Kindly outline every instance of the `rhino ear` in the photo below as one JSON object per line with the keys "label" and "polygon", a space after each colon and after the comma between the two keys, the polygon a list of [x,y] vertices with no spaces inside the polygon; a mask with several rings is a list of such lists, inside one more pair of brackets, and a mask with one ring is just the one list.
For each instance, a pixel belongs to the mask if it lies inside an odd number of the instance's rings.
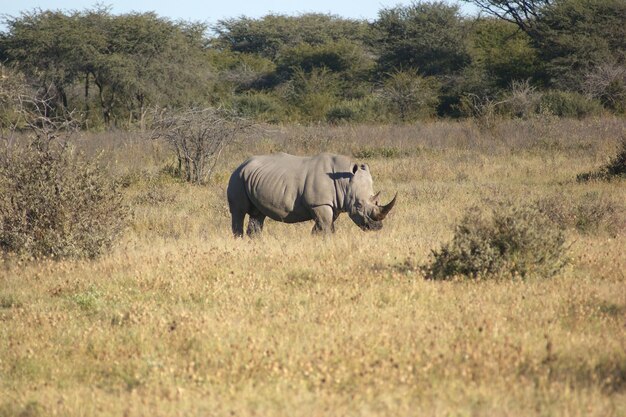
{"label": "rhino ear", "polygon": [[355,163],[352,168],[352,173],[355,174],[357,173],[355,172],[357,172],[359,168],[358,164]]}

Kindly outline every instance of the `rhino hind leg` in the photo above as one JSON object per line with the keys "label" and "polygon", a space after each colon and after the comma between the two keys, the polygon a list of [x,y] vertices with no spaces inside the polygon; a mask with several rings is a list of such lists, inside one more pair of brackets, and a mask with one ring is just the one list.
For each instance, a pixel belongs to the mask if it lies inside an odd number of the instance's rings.
{"label": "rhino hind leg", "polygon": [[232,232],[235,237],[243,237],[244,231],[244,222],[246,214],[248,214],[252,205],[250,200],[245,190],[245,184],[241,174],[241,166],[231,175],[227,189],[227,198],[231,215],[231,220]]}
{"label": "rhino hind leg", "polygon": [[231,213],[232,229],[233,235],[236,237],[243,237],[245,213]]}
{"label": "rhino hind leg", "polygon": [[246,233],[249,237],[253,237],[256,235],[261,233],[263,229],[264,221],[266,216],[260,214],[254,213],[256,214],[250,214]]}

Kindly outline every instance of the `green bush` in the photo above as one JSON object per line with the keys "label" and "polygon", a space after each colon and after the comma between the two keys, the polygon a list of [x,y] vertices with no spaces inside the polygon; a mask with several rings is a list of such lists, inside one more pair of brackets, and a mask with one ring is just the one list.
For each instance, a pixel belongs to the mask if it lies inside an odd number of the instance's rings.
{"label": "green bush", "polygon": [[338,124],[344,122],[352,122],[357,120],[357,112],[354,107],[347,104],[340,103],[342,104],[337,104],[331,107],[326,114],[326,119],[329,123],[334,124]]}
{"label": "green bush", "polygon": [[410,155],[410,152],[405,150],[393,147],[371,147],[367,146],[359,149],[352,152],[352,154],[355,158],[360,159],[382,158],[389,159],[404,157]]}
{"label": "green bush", "polygon": [[437,81],[432,77],[423,77],[415,70],[397,70],[388,76],[379,92],[380,97],[385,104],[389,113],[398,120],[402,122],[406,122],[421,119],[427,119],[434,116],[439,102],[438,92],[440,87]]}
{"label": "green bush", "polygon": [[236,96],[233,104],[237,112],[244,117],[254,118],[254,119],[272,123],[276,123],[285,119],[286,111],[279,99],[267,93],[248,93],[248,94]]}
{"label": "green bush", "polygon": [[443,245],[441,249],[433,251],[430,262],[420,267],[426,278],[445,280],[460,276],[471,278],[520,277],[536,276],[549,277],[555,274],[565,264],[565,239],[562,229],[555,224],[534,205],[500,204],[490,209],[489,213],[476,207],[470,209],[456,227],[452,241]]}
{"label": "green bush", "polygon": [[318,45],[312,45],[301,43],[296,46],[283,49],[277,61],[277,72],[281,78],[288,79],[298,67],[308,74],[315,69],[324,68],[331,72],[339,74],[345,80],[362,79],[373,67],[374,63],[371,57],[360,43],[342,40],[335,42],[331,42]]}
{"label": "green bush", "polygon": [[107,176],[97,160],[91,162],[68,146],[52,143],[46,146],[4,146],[0,160],[0,250],[30,257],[84,257],[93,258],[103,253],[114,241],[124,228],[128,214],[117,186]]}
{"label": "green bush", "polygon": [[600,114],[603,110],[602,105],[597,101],[575,92],[554,90],[543,93],[540,102],[541,112],[550,114],[561,117],[583,118]]}

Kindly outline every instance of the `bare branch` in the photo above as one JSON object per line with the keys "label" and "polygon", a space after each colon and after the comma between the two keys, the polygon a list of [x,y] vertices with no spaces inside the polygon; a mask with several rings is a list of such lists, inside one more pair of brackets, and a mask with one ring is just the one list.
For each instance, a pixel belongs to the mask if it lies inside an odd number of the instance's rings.
{"label": "bare branch", "polygon": [[178,172],[186,181],[198,183],[208,180],[224,149],[234,141],[239,134],[248,130],[254,126],[254,122],[248,119],[238,117],[231,112],[222,109],[211,108],[198,109],[194,108],[179,112],[163,109],[155,109],[153,138],[161,138],[171,145],[176,154],[178,161]]}
{"label": "bare branch", "polygon": [[60,138],[65,139],[80,128],[80,124],[75,112],[55,106],[52,86],[37,91],[30,88],[23,76],[0,65],[0,105],[9,116],[2,127],[2,139],[12,143],[15,132],[22,131],[30,132],[33,137],[33,144],[42,148],[47,148],[50,142]]}
{"label": "bare branch", "polygon": [[539,15],[542,8],[551,4],[553,0],[462,0],[468,3],[472,3],[480,9],[488,14],[498,18],[515,24],[523,31],[530,34],[534,26],[534,21]]}

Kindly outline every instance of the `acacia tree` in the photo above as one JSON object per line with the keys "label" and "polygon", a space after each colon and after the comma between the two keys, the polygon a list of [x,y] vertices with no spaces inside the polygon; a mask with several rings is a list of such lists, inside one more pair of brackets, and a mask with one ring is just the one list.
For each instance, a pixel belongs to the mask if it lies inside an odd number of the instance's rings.
{"label": "acacia tree", "polygon": [[108,32],[106,53],[100,55],[94,70],[94,79],[98,89],[105,122],[109,123],[114,111],[128,118],[129,123],[138,120],[143,127],[149,105],[163,105],[178,106],[202,100],[203,86],[207,86],[210,75],[204,63],[204,25],[192,23],[173,23],[168,20],[160,18],[153,13],[132,13],[115,17],[108,25]]}
{"label": "acacia tree", "polygon": [[91,32],[86,29],[76,14],[67,15],[59,11],[47,11],[35,10],[31,12],[24,12],[18,17],[5,17],[5,24],[9,30],[0,37],[0,49],[4,58],[11,63],[31,79],[37,79],[40,86],[52,86],[48,94],[54,94],[52,104],[68,109],[68,96],[67,91],[86,68],[85,64],[90,61],[85,43],[91,36]]}
{"label": "acacia tree", "polygon": [[244,17],[220,20],[213,28],[218,37],[212,41],[213,46],[219,49],[224,49],[239,52],[256,54],[274,60],[279,57],[281,50],[285,47],[292,47],[302,44],[313,46],[343,40],[358,42],[365,42],[368,36],[368,27],[367,22],[342,18],[334,15],[314,13],[308,13],[298,16],[290,16],[270,14],[258,19]]}
{"label": "acacia tree", "polygon": [[[521,31],[513,24],[505,21],[490,17],[485,19],[479,19],[472,23],[471,45],[470,50],[472,60],[471,67],[476,70],[484,71],[490,83],[500,89],[508,88],[514,80],[536,79],[542,70],[537,50],[533,47],[531,38],[525,33]],[[476,93],[488,90],[482,86],[478,91],[469,91]]]}
{"label": "acacia tree", "polygon": [[424,75],[444,75],[453,73],[459,70],[469,62],[469,56],[466,47],[466,29],[462,22],[458,6],[452,6],[442,2],[423,2],[380,10],[378,18],[373,24],[373,29],[375,33],[375,43],[378,54],[378,66],[381,74],[388,73],[398,69],[415,69]]}
{"label": "acacia tree", "polygon": [[524,32],[531,34],[534,28],[534,24],[539,16],[542,9],[551,4],[554,0],[461,0],[467,3],[471,3],[478,7],[483,12],[501,19],[515,24]]}
{"label": "acacia tree", "polygon": [[626,3],[622,0],[562,0],[543,10],[535,25],[534,39],[542,59],[546,64],[551,84],[559,88],[577,91],[584,91],[585,78],[590,73],[596,72],[599,67],[610,65],[624,68],[626,63]]}
{"label": "acacia tree", "polygon": [[[100,108],[100,115],[105,125],[139,122],[142,126],[146,110],[150,105],[167,103],[175,106],[205,100],[211,72],[205,62],[205,24],[173,22],[150,13],[136,13],[112,15],[107,8],[99,7],[91,10],[69,12],[36,10],[32,12],[22,13],[20,17],[4,19],[9,30],[0,37],[0,55],[23,72],[39,86],[52,85],[61,106],[66,109],[82,107],[88,117],[92,116],[89,104],[95,102]],[[78,83],[83,85],[82,106],[76,92]]]}

